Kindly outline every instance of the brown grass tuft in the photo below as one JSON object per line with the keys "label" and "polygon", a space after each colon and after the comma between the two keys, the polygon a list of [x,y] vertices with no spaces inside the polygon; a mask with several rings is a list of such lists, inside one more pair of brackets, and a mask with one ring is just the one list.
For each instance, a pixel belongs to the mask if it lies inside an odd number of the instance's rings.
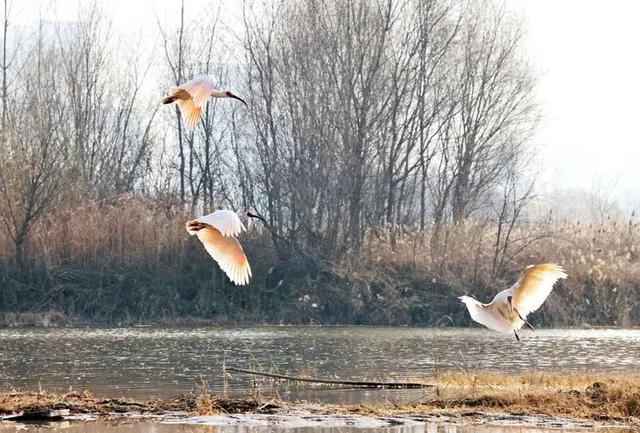
{"label": "brown grass tuft", "polygon": [[462,373],[443,374],[432,383],[440,390],[416,402],[405,405],[367,405],[366,409],[361,410],[356,407],[334,409],[378,416],[384,416],[414,413],[436,413],[441,410],[464,412],[471,410],[488,414],[495,413],[552,415],[575,419],[587,419],[593,421],[612,420],[640,427],[640,376],[625,374],[595,375],[548,374],[529,372],[522,375],[502,375],[494,373],[479,373],[475,384],[470,384],[467,376]]}

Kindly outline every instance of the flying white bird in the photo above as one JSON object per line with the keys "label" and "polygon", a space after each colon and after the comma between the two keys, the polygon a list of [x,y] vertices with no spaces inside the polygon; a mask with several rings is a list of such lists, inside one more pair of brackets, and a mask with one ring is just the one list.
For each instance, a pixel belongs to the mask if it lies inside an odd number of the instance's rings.
{"label": "flying white bird", "polygon": [[236,99],[247,105],[244,100],[236,96],[229,91],[219,91],[215,89],[214,78],[209,75],[204,75],[195,78],[173,89],[169,95],[163,98],[163,104],[170,104],[176,101],[181,111],[185,125],[190,129],[194,129],[197,125],[200,119],[202,113],[207,103],[210,98],[231,98]]}
{"label": "flying white bird", "polygon": [[[245,228],[238,214],[229,210],[218,210],[210,214],[187,222],[186,229],[192,235],[197,235],[207,251],[219,265],[221,269],[225,272],[231,281],[238,285],[247,285],[252,274],[249,263],[240,243],[236,238]],[[265,222],[264,218],[249,212],[245,212],[240,214],[249,218],[258,218]]]}
{"label": "flying white bird", "polygon": [[495,331],[506,333],[513,331],[517,340],[520,341],[517,331],[525,325],[534,330],[526,319],[528,314],[538,309],[544,302],[551,292],[556,281],[567,276],[563,268],[557,264],[547,263],[545,264],[531,265],[526,268],[517,282],[511,287],[498,293],[489,304],[484,304],[469,296],[458,297],[466,306],[473,320]]}

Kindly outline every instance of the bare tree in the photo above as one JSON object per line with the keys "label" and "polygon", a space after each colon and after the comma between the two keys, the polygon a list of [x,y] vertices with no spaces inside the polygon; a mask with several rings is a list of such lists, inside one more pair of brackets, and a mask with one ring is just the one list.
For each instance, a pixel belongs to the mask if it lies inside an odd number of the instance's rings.
{"label": "bare tree", "polygon": [[452,156],[454,182],[451,200],[452,219],[456,223],[460,223],[487,201],[487,196],[521,151],[537,122],[538,115],[534,98],[535,80],[529,66],[519,53],[522,40],[520,27],[510,20],[505,6],[496,6],[490,1],[470,4],[458,43],[458,55],[454,59],[459,65],[452,87],[459,108],[452,124],[453,151]]}
{"label": "bare tree", "polygon": [[525,182],[518,178],[523,172],[517,168],[513,167],[507,170],[503,185],[499,188],[501,193],[494,209],[496,232],[494,250],[491,271],[492,278],[501,275],[505,268],[506,264],[533,243],[549,235],[542,227],[544,223],[540,222],[536,228],[528,225],[521,231],[523,225],[522,214],[534,198],[535,178]]}
{"label": "bare tree", "polygon": [[66,109],[65,99],[58,84],[61,66],[53,49],[44,42],[41,30],[37,42],[30,57],[35,60],[29,66],[21,71],[20,80],[12,90],[12,98],[10,104],[12,111],[7,117],[7,127],[3,129],[4,146],[1,151],[0,164],[0,192],[4,203],[0,210],[5,229],[14,244],[17,265],[23,267],[25,259],[25,245],[31,229],[60,198],[68,181],[67,153],[62,131],[63,119]]}
{"label": "bare tree", "polygon": [[141,94],[141,86],[150,69],[151,61],[143,58],[135,47],[128,50],[129,54],[115,52],[110,44],[112,26],[97,4],[80,10],[78,22],[72,24],[62,23],[56,29],[56,47],[64,69],[61,85],[69,102],[69,109],[65,116],[68,125],[62,129],[66,141],[71,145],[70,156],[81,190],[95,197],[101,197],[132,190],[135,184],[143,175],[142,168],[148,157],[152,135],[151,126],[158,108],[156,104],[148,104]]}
{"label": "bare tree", "polygon": [[614,193],[617,188],[619,180],[617,177],[607,178],[603,176],[597,176],[592,182],[591,190],[588,195],[589,210],[591,214],[591,218],[596,222],[603,225],[606,219],[620,213],[619,209],[615,200]]}
{"label": "bare tree", "polygon": [[7,44],[7,40],[9,24],[9,10],[10,8],[8,0],[3,0],[3,7],[4,11],[3,18],[3,35],[2,58],[2,129],[4,130],[6,127],[7,103],[7,96],[8,86],[7,82],[8,70],[10,66],[10,62],[8,58]]}
{"label": "bare tree", "polygon": [[[323,252],[339,253],[346,248],[358,249],[368,223],[363,211],[369,207],[367,188],[375,161],[376,144],[383,140],[382,132],[385,127],[386,104],[392,95],[387,90],[386,64],[393,25],[398,13],[392,2],[320,2],[310,0],[297,5],[282,5],[272,10],[266,22],[245,14],[247,38],[245,44],[250,61],[249,78],[250,92],[259,96],[259,103],[252,113],[265,186],[269,193],[267,205],[274,226],[280,235],[287,232],[290,238],[311,245],[323,237]],[[321,172],[329,164],[335,169],[331,172]]]}

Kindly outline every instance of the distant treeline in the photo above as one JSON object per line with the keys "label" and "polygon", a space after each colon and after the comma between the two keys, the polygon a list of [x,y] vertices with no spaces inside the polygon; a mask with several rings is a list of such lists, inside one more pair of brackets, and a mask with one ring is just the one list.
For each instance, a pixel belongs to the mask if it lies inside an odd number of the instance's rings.
{"label": "distant treeline", "polygon": [[[456,295],[471,293],[484,299],[514,280],[525,263],[556,261],[566,266],[571,278],[561,283],[539,317],[545,324],[639,324],[635,241],[638,231],[634,220],[607,219],[605,208],[597,224],[558,223],[552,217],[531,219],[529,209],[536,192],[530,140],[540,115],[535,99],[535,75],[523,53],[521,21],[509,14],[501,2],[428,0],[332,1],[303,0],[296,2],[268,2],[242,12],[242,33],[232,36],[214,20],[201,20],[184,6],[173,27],[157,27],[160,42],[155,55],[148,57],[136,47],[117,45],[108,18],[90,2],[80,8],[78,24],[43,22],[33,34],[4,45],[2,56],[2,129],[0,149],[0,307],[6,323],[32,320],[77,320],[115,323],[201,321],[221,323],[467,323]],[[255,273],[250,287],[233,287],[183,226],[186,219],[218,208],[253,209],[267,218],[267,226],[253,226],[242,240]],[[160,97],[172,86],[204,72],[220,77],[220,85],[244,97],[250,106],[210,103],[195,133],[184,129],[177,111],[157,104]],[[10,34],[13,25],[9,14],[3,23]]]}

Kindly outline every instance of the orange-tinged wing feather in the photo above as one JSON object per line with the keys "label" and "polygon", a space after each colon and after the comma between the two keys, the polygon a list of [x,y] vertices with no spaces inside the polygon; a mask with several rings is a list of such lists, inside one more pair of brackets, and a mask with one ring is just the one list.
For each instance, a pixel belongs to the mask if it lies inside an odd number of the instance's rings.
{"label": "orange-tinged wing feather", "polygon": [[523,317],[536,310],[542,305],[551,292],[555,283],[559,279],[568,277],[562,267],[553,263],[546,263],[526,267],[517,283],[510,289],[512,298],[513,305]]}
{"label": "orange-tinged wing feather", "polygon": [[181,112],[185,124],[187,128],[192,129],[196,128],[200,119],[202,111],[202,108],[196,105],[192,99],[188,99],[184,100],[180,99],[177,102]]}
{"label": "orange-tinged wing feather", "polygon": [[250,265],[239,241],[234,236],[224,236],[215,228],[208,225],[204,228],[198,230],[196,234],[204,245],[207,251],[219,265],[222,270],[226,273],[230,280],[239,285],[247,285],[252,274]]}

